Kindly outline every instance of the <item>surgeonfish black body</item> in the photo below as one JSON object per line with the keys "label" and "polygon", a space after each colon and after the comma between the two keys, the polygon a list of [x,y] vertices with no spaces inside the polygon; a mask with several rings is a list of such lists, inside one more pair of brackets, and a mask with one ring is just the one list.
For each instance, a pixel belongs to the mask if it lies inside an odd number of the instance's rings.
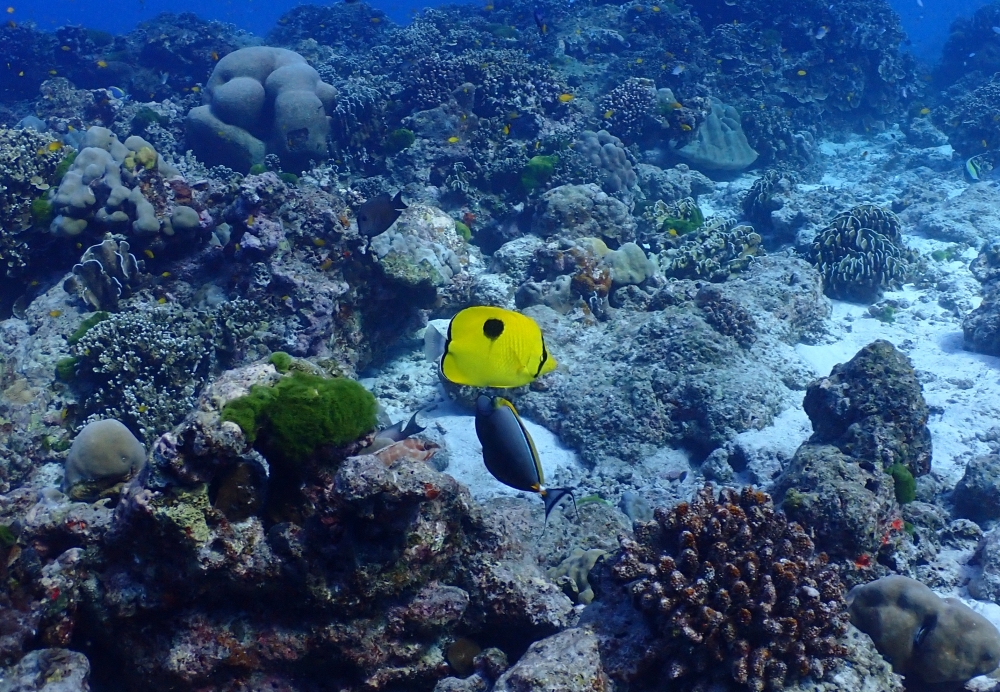
{"label": "surgeonfish black body", "polygon": [[408,208],[403,202],[401,196],[401,190],[392,198],[383,193],[363,204],[357,214],[358,231],[361,236],[372,237],[380,234],[387,230],[399,217],[402,211]]}
{"label": "surgeonfish black body", "polygon": [[545,488],[543,472],[537,450],[532,439],[512,403],[503,398],[480,395],[476,402],[475,428],[483,450],[484,462],[489,472],[500,482],[518,490],[538,493],[544,501],[546,518],[555,506],[566,496],[574,497],[570,488]]}

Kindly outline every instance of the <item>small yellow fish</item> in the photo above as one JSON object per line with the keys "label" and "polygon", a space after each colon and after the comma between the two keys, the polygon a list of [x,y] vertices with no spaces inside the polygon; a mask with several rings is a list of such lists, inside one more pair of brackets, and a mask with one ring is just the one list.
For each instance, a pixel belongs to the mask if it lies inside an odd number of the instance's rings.
{"label": "small yellow fish", "polygon": [[53,309],[55,310],[52,310],[48,313],[50,317],[54,318],[58,318],[62,315],[62,311],[57,309]]}
{"label": "small yellow fish", "polygon": [[448,138],[447,142],[451,144],[454,144],[459,142],[460,141],[459,137],[455,136],[453,136]]}
{"label": "small yellow fish", "polygon": [[161,275],[162,278],[169,278],[171,275],[172,274],[168,271],[164,271]]}
{"label": "small yellow fish", "polygon": [[198,85],[194,85],[196,86],[191,87],[191,91],[195,93],[199,93],[200,92],[200,88]]}
{"label": "small yellow fish", "polygon": [[[138,411],[139,413],[143,413],[147,411],[148,407],[144,404],[140,404],[138,407]],[[165,303],[165,299],[161,298],[160,301],[164,301]]]}
{"label": "small yellow fish", "polygon": [[328,270],[333,264],[333,260],[331,258],[327,258],[320,264],[319,268],[324,271]]}
{"label": "small yellow fish", "polygon": [[214,61],[218,61],[219,60],[219,56],[217,52],[216,51],[212,51],[210,55],[212,60]]}
{"label": "small yellow fish", "polygon": [[147,258],[152,259],[154,258],[154,253],[148,248],[144,250],[144,254]]}
{"label": "small yellow fish", "polygon": [[158,304],[165,304],[167,301],[165,297],[160,297],[157,301]]}
{"label": "small yellow fish", "polygon": [[47,145],[46,149],[50,152],[57,152],[63,148],[63,144],[58,141],[52,141]]}
{"label": "small yellow fish", "polygon": [[8,14],[12,14],[15,12],[15,8],[13,6],[9,6],[5,9]]}
{"label": "small yellow fish", "polygon": [[381,21],[381,19],[377,17],[372,17],[370,20],[371,23],[376,24],[380,23]]}
{"label": "small yellow fish", "polygon": [[920,115],[926,115],[930,113],[930,109],[926,107],[923,107],[919,112]]}
{"label": "small yellow fish", "polygon": [[67,52],[68,52],[72,49],[67,45],[63,45],[60,47],[62,51]]}
{"label": "small yellow fish", "polygon": [[805,76],[807,73],[807,71],[801,69],[797,71],[797,75],[800,76]]}
{"label": "small yellow fish", "polygon": [[505,124],[503,128],[502,132],[504,136],[508,136],[510,132],[510,128],[509,124]]}
{"label": "small yellow fish", "polygon": [[636,64],[642,64],[643,60],[642,56],[635,59]]}
{"label": "small yellow fish", "polygon": [[657,5],[653,5],[651,8],[652,12],[656,13],[659,12],[660,12],[660,7]]}
{"label": "small yellow fish", "polygon": [[57,70],[53,69],[51,69],[47,72],[51,75],[54,76],[58,75],[58,74]]}
{"label": "small yellow fish", "polygon": [[246,225],[249,226],[253,226],[255,221],[255,217],[252,214],[247,217],[246,221]]}
{"label": "small yellow fish", "polygon": [[568,103],[574,99],[574,95],[569,93],[563,93],[558,96],[558,100],[563,103]]}
{"label": "small yellow fish", "polygon": [[105,60],[101,59],[96,62],[97,67],[100,68],[107,68],[108,64]]}
{"label": "small yellow fish", "polygon": [[691,126],[685,123],[681,123],[680,128],[684,131],[690,131],[692,130]]}
{"label": "small yellow fish", "polygon": [[614,111],[613,109],[609,109],[604,112],[603,117],[605,119],[609,119],[614,115]]}
{"label": "small yellow fish", "polygon": [[325,246],[326,242],[324,239],[320,238],[313,238],[312,241],[313,245],[317,247],[321,247]]}

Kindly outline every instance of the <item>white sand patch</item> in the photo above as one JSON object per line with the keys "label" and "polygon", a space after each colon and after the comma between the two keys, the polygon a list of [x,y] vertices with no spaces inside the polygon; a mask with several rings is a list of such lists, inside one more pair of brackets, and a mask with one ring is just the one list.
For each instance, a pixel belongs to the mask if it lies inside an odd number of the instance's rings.
{"label": "white sand patch", "polygon": [[989,452],[989,447],[976,437],[1000,422],[1000,359],[966,351],[962,347],[961,321],[949,311],[930,301],[923,292],[908,284],[901,291],[886,293],[886,299],[906,301],[910,307],[899,310],[890,324],[870,317],[866,307],[837,301],[833,305],[832,325],[833,341],[819,345],[798,345],[795,350],[821,376],[828,375],[834,365],[848,361],[862,348],[878,338],[892,343],[910,358],[922,385],[925,399],[934,412],[928,423],[933,439],[932,472],[949,485],[957,483],[971,457]]}
{"label": "white sand patch", "polygon": [[[473,413],[449,401],[428,414],[429,425],[442,435],[449,455],[449,461],[445,472],[467,487],[479,503],[499,496],[519,496],[528,497],[533,495],[510,488],[496,480],[484,466],[481,447],[476,433]],[[561,444],[553,433],[529,420],[522,419],[534,442],[540,457],[547,484],[551,487],[557,486],[560,472],[580,465],[575,453]]]}

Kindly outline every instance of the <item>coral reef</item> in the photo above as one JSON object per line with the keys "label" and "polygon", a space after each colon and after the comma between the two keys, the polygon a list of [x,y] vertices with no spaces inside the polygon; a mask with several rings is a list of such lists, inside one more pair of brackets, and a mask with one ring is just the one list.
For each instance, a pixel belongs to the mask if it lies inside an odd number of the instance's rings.
{"label": "coral reef", "polygon": [[866,204],[857,206],[836,216],[827,226],[817,234],[807,254],[823,275],[825,292],[831,297],[866,303],[876,302],[885,289],[900,284],[909,272],[910,255],[902,244],[900,221],[894,213],[876,206]]}
{"label": "coral reef", "polygon": [[615,579],[628,584],[627,589],[660,638],[638,667],[651,671],[661,668],[668,679],[688,690],[705,677],[729,679],[750,690],[781,689],[798,676],[822,676],[846,650],[836,639],[847,631],[846,611],[838,571],[823,554],[815,555],[813,543],[803,529],[774,508],[769,495],[747,487],[740,494],[725,488],[717,501],[710,485],[700,490],[692,503],[657,511],[655,521],[637,525],[636,538],[623,540],[621,552],[611,570]]}
{"label": "coral reef", "polygon": [[972,678],[995,670],[1000,662],[1000,633],[990,621],[955,598],[941,599],[926,586],[906,576],[892,575],[853,588],[848,596],[851,623],[871,636],[877,648],[893,665],[894,671],[919,683],[957,688]]}
{"label": "coral reef", "polygon": [[902,521],[895,522],[898,515],[894,479],[883,470],[897,463],[907,468],[916,477],[930,472],[931,438],[927,425],[928,409],[910,361],[887,341],[877,341],[859,351],[851,361],[834,367],[829,377],[817,379],[806,390],[804,408],[813,425],[814,435],[796,451],[794,458],[775,483],[775,492],[789,516],[814,528],[817,545],[837,559],[892,552],[902,533]]}
{"label": "coral reef", "polygon": [[985,242],[977,258],[969,265],[973,275],[982,285],[983,298],[981,304],[965,316],[962,324],[965,347],[971,350],[992,355],[1000,355],[1000,296],[1000,242]]}

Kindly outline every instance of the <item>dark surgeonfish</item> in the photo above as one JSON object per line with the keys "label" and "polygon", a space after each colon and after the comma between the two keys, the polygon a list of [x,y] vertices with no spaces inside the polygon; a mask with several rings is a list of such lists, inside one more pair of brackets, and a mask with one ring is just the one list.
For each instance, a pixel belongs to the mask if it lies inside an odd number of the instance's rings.
{"label": "dark surgeonfish", "polygon": [[421,409],[413,414],[404,427],[402,419],[389,427],[377,432],[371,443],[362,451],[365,453],[373,453],[390,445],[408,438],[425,430],[426,426],[420,426],[417,422],[417,416],[425,410]]}
{"label": "dark surgeonfish", "polygon": [[567,495],[576,501],[571,488],[546,488],[539,456],[532,439],[511,402],[503,398],[480,395],[476,402],[475,424],[477,435],[482,446],[484,462],[489,472],[501,483],[518,490],[538,493],[544,501],[546,519],[554,507]]}
{"label": "dark surgeonfish", "polygon": [[384,193],[364,203],[360,208],[357,214],[358,231],[361,236],[372,237],[380,234],[387,230],[399,217],[402,211],[408,208],[402,201],[400,190],[393,199]]}

